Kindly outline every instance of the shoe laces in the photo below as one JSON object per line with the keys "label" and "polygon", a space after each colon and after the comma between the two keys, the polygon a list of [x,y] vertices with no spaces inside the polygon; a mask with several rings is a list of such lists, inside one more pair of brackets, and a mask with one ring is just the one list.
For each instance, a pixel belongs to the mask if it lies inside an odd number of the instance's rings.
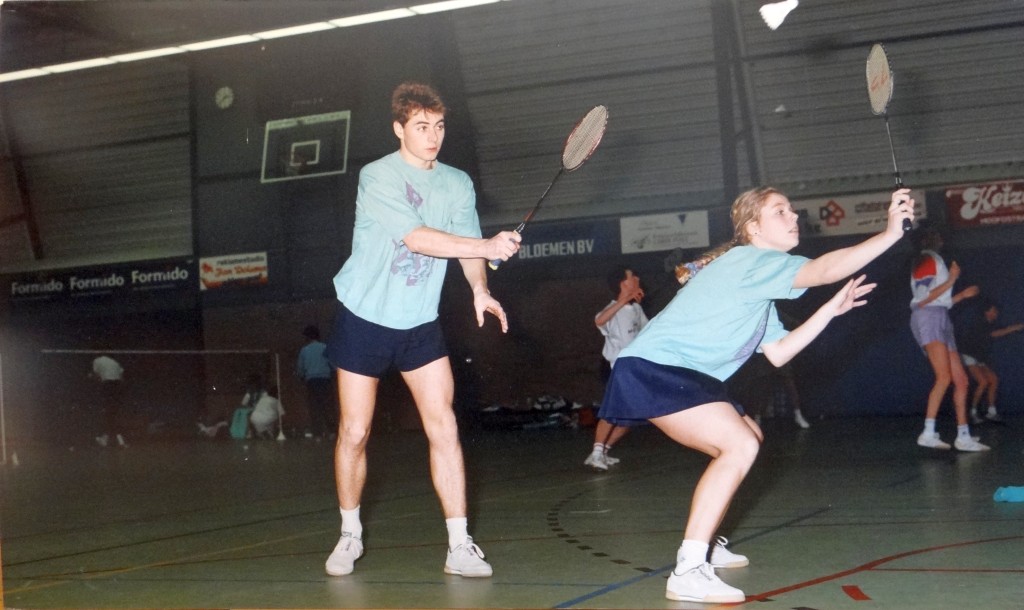
{"label": "shoe laces", "polygon": [[459,552],[459,549],[464,549],[464,552],[471,555],[476,555],[477,557],[484,558],[485,556],[483,552],[478,545],[475,544],[471,536],[468,535],[464,543],[452,549],[452,554]]}
{"label": "shoe laces", "polygon": [[717,546],[726,547],[729,543],[728,539],[726,537],[722,536],[718,536],[715,538],[715,542]]}
{"label": "shoe laces", "polygon": [[[706,562],[686,571],[689,572],[694,572],[702,576],[709,581],[714,581],[718,579],[715,573],[715,568],[710,563]],[[677,574],[674,568],[672,574],[676,576],[681,576],[687,572],[681,574]]]}
{"label": "shoe laces", "polygon": [[341,537],[344,541],[343,550],[347,551],[350,550],[352,545],[354,541],[360,541],[361,539],[357,537],[353,536],[352,532],[342,532]]}

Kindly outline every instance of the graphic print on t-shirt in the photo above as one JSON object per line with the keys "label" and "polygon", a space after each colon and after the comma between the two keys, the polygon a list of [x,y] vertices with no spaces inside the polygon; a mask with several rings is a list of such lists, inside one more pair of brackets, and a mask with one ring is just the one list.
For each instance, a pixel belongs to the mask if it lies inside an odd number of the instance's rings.
{"label": "graphic print on t-shirt", "polygon": [[935,260],[929,256],[925,256],[913,271],[912,276],[915,288],[923,286],[931,289],[931,285],[937,274],[937,268]]}
{"label": "graphic print on t-shirt", "polygon": [[[402,241],[392,241],[395,249],[390,269],[391,274],[404,277],[407,286],[416,286],[424,283],[431,273],[435,258],[411,252]],[[424,204],[424,199],[411,184],[406,183],[406,199],[413,208],[418,210]]]}

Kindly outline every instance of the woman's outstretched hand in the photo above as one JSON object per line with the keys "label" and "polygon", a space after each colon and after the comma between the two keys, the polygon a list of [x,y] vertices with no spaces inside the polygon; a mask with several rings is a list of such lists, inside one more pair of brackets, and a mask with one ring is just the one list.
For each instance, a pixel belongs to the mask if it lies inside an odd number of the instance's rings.
{"label": "woman's outstretched hand", "polygon": [[868,302],[862,298],[872,291],[878,285],[875,283],[864,284],[867,275],[860,275],[860,276],[850,280],[822,307],[831,309],[832,317],[837,317],[847,312],[856,307],[860,307]]}

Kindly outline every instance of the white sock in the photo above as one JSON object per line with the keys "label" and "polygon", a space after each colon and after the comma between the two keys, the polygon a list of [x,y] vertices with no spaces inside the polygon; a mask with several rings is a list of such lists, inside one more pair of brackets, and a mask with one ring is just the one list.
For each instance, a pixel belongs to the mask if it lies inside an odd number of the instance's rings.
{"label": "white sock", "polygon": [[360,507],[358,506],[354,509],[349,510],[341,509],[340,510],[342,520],[341,531],[350,533],[353,537],[361,539],[363,530],[360,519]]}
{"label": "white sock", "polygon": [[957,425],[957,438],[959,439],[970,440],[971,438],[969,427],[969,425],[966,424],[962,425]]}
{"label": "white sock", "polygon": [[681,574],[707,562],[707,557],[710,546],[708,542],[684,539],[677,553],[677,566],[675,572]]}
{"label": "white sock", "polygon": [[997,413],[997,409],[995,405],[994,404],[988,406],[988,410],[987,411],[989,415],[994,415]]}
{"label": "white sock", "polygon": [[597,442],[599,443],[594,443],[592,451],[593,455],[600,455],[605,453],[606,449],[603,443]]}
{"label": "white sock", "polygon": [[936,420],[932,418],[925,418],[925,425],[924,430],[926,433],[933,434],[935,433],[935,426]]}
{"label": "white sock", "polygon": [[453,549],[465,543],[468,533],[468,521],[465,516],[460,518],[452,518],[446,519],[446,524],[448,532],[448,539],[449,549]]}

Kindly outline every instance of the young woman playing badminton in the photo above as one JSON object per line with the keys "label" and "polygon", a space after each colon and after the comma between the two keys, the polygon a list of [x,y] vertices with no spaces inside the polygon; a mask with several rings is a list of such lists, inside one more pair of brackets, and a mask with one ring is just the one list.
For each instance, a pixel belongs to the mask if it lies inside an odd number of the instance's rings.
{"label": "young woman playing badminton", "polygon": [[958,450],[972,452],[987,451],[989,447],[978,442],[970,433],[966,404],[969,380],[958,351],[949,311],[958,302],[979,295],[978,286],[970,286],[954,294],[953,288],[960,275],[960,269],[955,261],[948,268],[938,252],[944,244],[941,233],[934,227],[919,228],[915,239],[921,251],[911,274],[912,292],[910,326],[915,339],[926,355],[934,373],[934,382],[927,398],[924,429],[917,439],[917,444],[928,448],[948,450],[950,445],[941,440],[935,428],[937,414],[951,383],[953,384],[953,400],[957,426],[957,434],[954,444]]}
{"label": "young woman playing badminton", "polygon": [[776,367],[785,364],[822,332],[831,319],[865,303],[862,298],[876,286],[864,283],[864,275],[847,281],[839,291],[800,326],[787,333],[779,320],[772,300],[797,298],[809,287],[830,284],[849,277],[901,239],[903,219],[913,219],[914,202],[906,188],[892,194],[886,230],[856,245],[827,253],[813,260],[786,253],[799,243],[798,217],[787,198],[776,189],[764,187],[741,194],[732,205],[733,240],[693,262],[677,266],[677,278],[685,285],[662,312],[658,314],[618,356],[598,416],[620,426],[650,421],[676,442],[712,457],[693,494],[691,508],[675,567],[667,583],[666,597],[671,600],[722,603],[745,601],[743,592],[719,580],[713,568],[747,565],[746,557],[731,553],[719,539],[709,554],[710,544],[738,488],[755,459],[763,436],[757,424],[728,398],[723,384],[755,350],[761,350]]}

